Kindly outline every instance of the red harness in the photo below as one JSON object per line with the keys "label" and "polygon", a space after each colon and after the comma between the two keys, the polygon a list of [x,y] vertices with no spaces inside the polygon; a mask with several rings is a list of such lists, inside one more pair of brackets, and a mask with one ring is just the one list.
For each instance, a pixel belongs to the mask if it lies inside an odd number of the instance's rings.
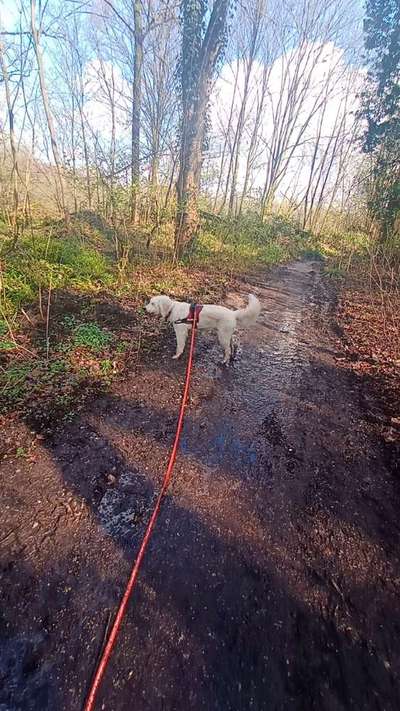
{"label": "red harness", "polygon": [[[193,323],[195,316],[197,321],[198,321],[203,305],[201,304],[191,303],[189,308],[189,312],[187,317],[174,321],[172,322],[175,324],[189,324]],[[165,317],[167,321],[171,312]]]}

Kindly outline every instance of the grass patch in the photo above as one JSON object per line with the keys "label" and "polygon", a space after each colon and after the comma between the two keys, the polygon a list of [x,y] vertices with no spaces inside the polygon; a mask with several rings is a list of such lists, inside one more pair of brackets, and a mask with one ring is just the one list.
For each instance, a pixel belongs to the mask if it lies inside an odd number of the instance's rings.
{"label": "grass patch", "polygon": [[38,235],[20,240],[15,249],[5,259],[2,274],[2,288],[0,303],[3,315],[13,314],[26,304],[36,301],[40,292],[45,291],[50,287],[54,289],[68,286],[81,291],[92,290],[112,284],[113,276],[111,264],[100,252],[82,245],[77,238],[66,238]]}
{"label": "grass patch", "polygon": [[336,232],[333,231],[325,233],[318,238],[318,247],[322,255],[327,258],[339,262],[346,263],[354,257],[361,257],[366,256],[371,246],[371,237],[365,233],[354,231]]}
{"label": "grass patch", "polygon": [[32,368],[32,362],[18,362],[12,363],[7,367],[2,370],[0,377],[0,391],[3,397],[7,401],[18,401],[25,394],[27,379]]}
{"label": "grass patch", "polygon": [[[124,351],[119,356],[116,352],[115,336],[95,322],[78,322],[76,316],[68,315],[62,320],[59,335],[62,340],[53,340],[47,359],[45,346],[38,347],[36,356],[22,360],[23,351],[17,355],[8,356],[8,362],[0,370],[0,399],[3,412],[17,407],[29,412],[31,408],[47,411],[49,417],[51,412],[69,411],[73,406],[74,400],[83,396],[82,383],[86,383],[90,388],[108,385],[115,372],[114,361],[119,359],[119,365],[122,369]],[[66,328],[68,332],[67,337],[63,336]]]}
{"label": "grass patch", "polygon": [[0,343],[0,351],[11,351],[15,349],[16,347],[14,342],[9,340],[1,340]]}

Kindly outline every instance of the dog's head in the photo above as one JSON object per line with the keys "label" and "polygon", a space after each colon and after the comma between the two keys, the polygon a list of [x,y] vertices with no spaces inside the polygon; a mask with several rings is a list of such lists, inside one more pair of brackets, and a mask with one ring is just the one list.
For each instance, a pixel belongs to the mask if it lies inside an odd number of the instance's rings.
{"label": "dog's head", "polygon": [[172,308],[173,302],[168,296],[164,295],[159,295],[151,298],[149,302],[145,307],[147,312],[151,314],[159,315],[165,317]]}

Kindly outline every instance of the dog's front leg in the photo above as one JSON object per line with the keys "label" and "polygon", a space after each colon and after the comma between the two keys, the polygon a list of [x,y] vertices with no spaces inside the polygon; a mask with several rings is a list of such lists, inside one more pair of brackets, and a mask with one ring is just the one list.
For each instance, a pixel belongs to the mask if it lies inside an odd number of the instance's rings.
{"label": "dog's front leg", "polygon": [[178,359],[182,354],[184,350],[189,330],[187,326],[183,324],[174,325],[174,329],[176,337],[177,346],[176,353],[173,357],[174,359]]}

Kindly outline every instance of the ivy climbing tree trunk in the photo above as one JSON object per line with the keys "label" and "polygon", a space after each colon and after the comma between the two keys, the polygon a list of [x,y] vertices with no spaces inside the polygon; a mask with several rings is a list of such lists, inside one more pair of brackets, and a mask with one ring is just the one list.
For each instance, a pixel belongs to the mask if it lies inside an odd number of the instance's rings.
{"label": "ivy climbing tree trunk", "polygon": [[182,33],[182,43],[180,69],[182,108],[180,147],[180,163],[177,184],[177,209],[175,235],[175,258],[179,257],[195,239],[199,225],[198,196],[202,161],[207,122],[207,112],[212,79],[217,61],[224,46],[230,0],[215,0],[206,26],[206,19],[208,7],[206,0],[182,0],[181,5]]}

